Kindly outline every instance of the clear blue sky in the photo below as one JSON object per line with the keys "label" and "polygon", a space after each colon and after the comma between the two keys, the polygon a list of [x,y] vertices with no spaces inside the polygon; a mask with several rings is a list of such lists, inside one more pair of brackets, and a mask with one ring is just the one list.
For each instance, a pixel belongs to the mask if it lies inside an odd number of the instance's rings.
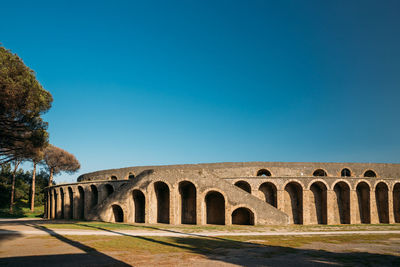
{"label": "clear blue sky", "polygon": [[50,142],[76,155],[83,166],[77,175],[57,175],[56,182],[73,182],[79,174],[103,169],[145,165],[211,162],[246,161],[399,162],[400,142],[400,1],[133,1],[97,1],[6,1],[1,4],[0,29],[0,42],[17,54],[37,73],[38,80],[54,97],[53,107],[44,117],[49,122]]}

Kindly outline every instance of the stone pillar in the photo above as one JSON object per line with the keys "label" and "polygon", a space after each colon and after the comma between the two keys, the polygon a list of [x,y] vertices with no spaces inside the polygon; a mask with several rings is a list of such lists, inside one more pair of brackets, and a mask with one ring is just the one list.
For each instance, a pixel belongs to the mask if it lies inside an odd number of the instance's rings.
{"label": "stone pillar", "polygon": [[303,202],[302,209],[303,219],[303,223],[304,225],[308,225],[311,224],[310,211],[311,213],[310,206],[311,206],[310,199],[312,193],[311,190],[303,190]]}
{"label": "stone pillar", "polygon": [[63,199],[64,207],[64,215],[63,213],[64,219],[71,219],[73,218],[69,218],[70,210],[71,206],[70,208],[69,197],[69,193],[67,187],[66,190],[64,189]]}
{"label": "stone pillar", "polygon": [[389,188],[388,193],[388,205],[389,219],[389,223],[391,224],[395,223],[394,216],[394,214],[395,210],[394,212],[393,195],[393,190]]}
{"label": "stone pillar", "polygon": [[284,207],[284,190],[277,190],[277,207],[280,211],[285,212]]}
{"label": "stone pillar", "polygon": [[50,219],[54,219],[55,217],[55,195],[54,197],[55,192],[53,190],[50,194]]}
{"label": "stone pillar", "polygon": [[377,203],[375,195],[375,190],[371,188],[370,193],[370,216],[371,220],[370,221],[371,224],[378,224],[379,222],[378,211],[377,207]]}
{"label": "stone pillar", "polygon": [[78,190],[79,189],[75,188],[73,190],[74,199],[73,197],[73,219],[79,219],[79,199],[78,195],[79,196]]}
{"label": "stone pillar", "polygon": [[360,216],[358,201],[358,198],[356,190],[350,190],[350,224],[359,224],[361,223]]}
{"label": "stone pillar", "polygon": [[56,218],[59,219],[61,218],[61,197],[60,190],[57,190],[57,191],[55,195],[56,199]]}
{"label": "stone pillar", "polygon": [[335,213],[335,205],[337,205],[336,197],[336,193],[332,190],[327,190],[327,211],[326,209],[327,215],[327,224],[329,225],[336,224],[340,224],[340,219],[339,217],[339,221],[337,221],[337,217]]}

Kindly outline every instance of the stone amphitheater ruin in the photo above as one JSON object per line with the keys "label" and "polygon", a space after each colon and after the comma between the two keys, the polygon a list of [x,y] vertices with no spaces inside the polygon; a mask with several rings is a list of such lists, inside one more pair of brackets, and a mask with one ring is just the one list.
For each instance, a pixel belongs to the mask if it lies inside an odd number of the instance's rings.
{"label": "stone amphitheater ruin", "polygon": [[224,225],[239,224],[250,225],[319,224],[400,223],[400,164],[350,163],[289,163],[267,162],[249,162],[245,163],[222,163],[155,166],[143,166],[99,171],[82,175],[77,179],[77,183],[57,185],[47,188],[46,215],[49,219],[65,219],[94,220],[110,222],[183,224],[217,224]]}

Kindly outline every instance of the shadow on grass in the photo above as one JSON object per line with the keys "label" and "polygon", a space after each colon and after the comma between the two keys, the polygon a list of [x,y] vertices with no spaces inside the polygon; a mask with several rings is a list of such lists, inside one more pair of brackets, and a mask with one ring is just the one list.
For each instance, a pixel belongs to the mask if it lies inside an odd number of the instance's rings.
{"label": "shadow on grass", "polygon": [[[240,237],[231,238],[211,237],[199,234],[183,233],[175,230],[163,229],[162,227],[142,225],[137,227],[179,234],[183,236],[164,237],[137,236],[80,222],[79,224],[85,227],[109,232],[124,238],[108,245],[106,240],[104,251],[107,251],[107,247],[124,252],[135,253],[135,249],[142,252],[149,248],[149,253],[160,254],[172,252],[185,252],[198,255],[216,261],[244,266],[336,266],[400,266],[400,257],[391,255],[362,252],[349,252],[341,253],[315,249],[309,249],[295,248],[276,245],[269,245],[257,243],[257,237],[251,237],[253,240],[240,241]],[[48,222],[45,220],[37,221],[27,220],[20,223],[42,230],[61,241],[82,250],[86,254],[72,254],[6,258],[0,259],[0,265],[13,266],[50,266],[54,265],[69,266],[77,265],[82,266],[130,266],[99,251],[94,248],[57,233],[39,224]],[[173,253],[170,257],[176,257]]]}
{"label": "shadow on grass", "polygon": [[400,266],[400,257],[392,255],[378,254],[363,252],[348,252],[344,253],[332,252],[321,250],[306,249],[267,245],[245,241],[239,241],[225,238],[210,236],[205,236],[200,234],[184,233],[177,231],[151,226],[141,226],[139,227],[179,234],[183,237],[168,237],[163,239],[141,236],[137,236],[125,233],[85,224],[82,224],[87,227],[109,232],[114,234],[157,244],[159,245],[182,249],[188,252],[205,256],[210,259],[245,266],[321,266],[343,265],[355,266]]}

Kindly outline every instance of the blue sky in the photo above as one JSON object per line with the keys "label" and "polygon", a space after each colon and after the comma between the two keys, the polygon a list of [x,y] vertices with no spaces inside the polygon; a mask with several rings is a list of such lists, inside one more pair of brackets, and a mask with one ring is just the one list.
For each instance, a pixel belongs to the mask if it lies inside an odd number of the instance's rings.
{"label": "blue sky", "polygon": [[311,161],[334,162],[399,162],[400,142],[400,15],[400,1],[95,1],[7,1],[1,5],[0,28],[0,41],[2,45],[16,53],[37,73],[38,80],[54,97],[53,107],[44,117],[49,122],[50,142],[76,155],[82,166],[78,174],[56,176],[56,182],[73,182],[79,174],[104,169],[143,165],[241,161]]}

